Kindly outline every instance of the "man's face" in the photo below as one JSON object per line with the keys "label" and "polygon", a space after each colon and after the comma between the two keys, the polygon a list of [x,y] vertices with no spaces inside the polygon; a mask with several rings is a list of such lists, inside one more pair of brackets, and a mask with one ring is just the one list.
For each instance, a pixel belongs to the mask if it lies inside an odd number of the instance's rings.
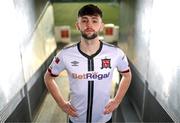
{"label": "man's face", "polygon": [[84,38],[89,40],[93,39],[97,37],[99,32],[103,30],[104,24],[102,23],[102,19],[98,16],[92,16],[84,15],[86,16],[78,17],[78,20],[76,24],[77,27],[80,31],[82,35],[83,38],[84,36]]}

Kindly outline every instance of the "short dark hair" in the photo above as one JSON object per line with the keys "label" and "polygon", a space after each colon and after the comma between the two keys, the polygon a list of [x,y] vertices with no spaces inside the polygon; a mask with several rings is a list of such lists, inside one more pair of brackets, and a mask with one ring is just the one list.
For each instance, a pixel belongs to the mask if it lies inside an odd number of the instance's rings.
{"label": "short dark hair", "polygon": [[88,4],[84,6],[79,10],[78,15],[78,17],[81,17],[85,15],[90,15],[93,16],[91,15],[98,16],[99,15],[102,19],[102,12],[100,8],[99,9],[96,5],[90,4]]}

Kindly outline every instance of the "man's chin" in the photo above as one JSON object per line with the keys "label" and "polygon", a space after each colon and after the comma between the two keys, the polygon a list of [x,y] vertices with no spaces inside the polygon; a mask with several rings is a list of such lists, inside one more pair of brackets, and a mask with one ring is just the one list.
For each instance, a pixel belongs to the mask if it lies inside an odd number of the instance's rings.
{"label": "man's chin", "polygon": [[87,40],[92,40],[96,38],[98,36],[91,36],[89,37],[82,37],[85,38]]}
{"label": "man's chin", "polygon": [[97,34],[94,34],[89,36],[85,34],[82,34],[82,37],[87,40],[91,40],[96,38],[97,36]]}

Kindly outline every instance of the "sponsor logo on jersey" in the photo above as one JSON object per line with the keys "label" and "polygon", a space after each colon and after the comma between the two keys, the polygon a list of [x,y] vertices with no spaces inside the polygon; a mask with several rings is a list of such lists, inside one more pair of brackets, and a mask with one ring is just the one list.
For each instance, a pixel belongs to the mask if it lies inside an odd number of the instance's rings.
{"label": "sponsor logo on jersey", "polygon": [[104,58],[106,59],[101,59],[102,61],[102,65],[101,69],[105,68],[108,69],[106,68],[111,68],[111,59]]}
{"label": "sponsor logo on jersey", "polygon": [[90,73],[80,74],[72,73],[72,77],[75,79],[91,79],[95,80],[96,79],[101,80],[109,77],[110,76],[110,72],[102,74],[97,72],[94,72]]}
{"label": "sponsor logo on jersey", "polygon": [[73,61],[71,62],[72,66],[78,66],[79,62],[77,61]]}

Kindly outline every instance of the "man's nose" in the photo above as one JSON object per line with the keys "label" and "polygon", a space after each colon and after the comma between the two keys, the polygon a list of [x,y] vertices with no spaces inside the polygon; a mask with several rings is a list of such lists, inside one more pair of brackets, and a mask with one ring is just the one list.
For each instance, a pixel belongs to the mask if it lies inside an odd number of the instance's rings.
{"label": "man's nose", "polygon": [[86,25],[88,27],[92,27],[92,21],[88,21]]}

